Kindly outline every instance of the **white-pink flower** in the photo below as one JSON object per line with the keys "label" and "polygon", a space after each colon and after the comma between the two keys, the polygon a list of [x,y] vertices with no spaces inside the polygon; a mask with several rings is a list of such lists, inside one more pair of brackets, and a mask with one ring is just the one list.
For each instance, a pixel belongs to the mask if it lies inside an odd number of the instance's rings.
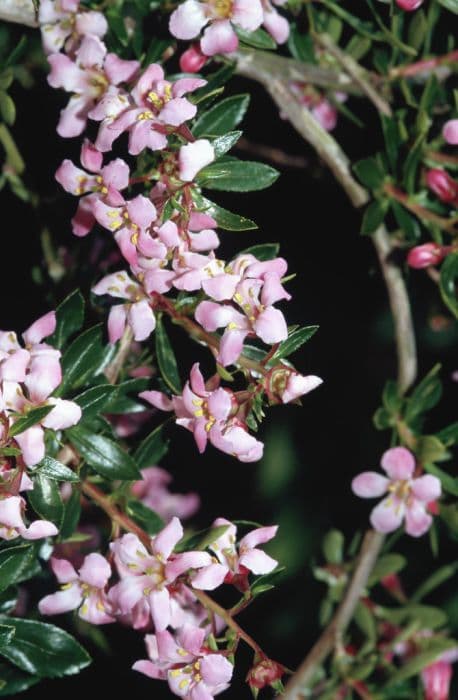
{"label": "white-pink flower", "polygon": [[25,524],[23,514],[25,507],[25,501],[21,496],[8,495],[0,498],[0,539],[12,540],[20,536],[27,540],[33,540],[58,535],[58,530],[55,525],[51,522],[43,520],[37,520],[33,522],[28,526]]}
{"label": "white-pink flower", "polygon": [[231,53],[238,48],[238,38],[233,26],[233,24],[247,31],[254,31],[260,27],[264,20],[263,8],[260,0],[207,0],[203,2],[196,0],[185,0],[171,15],[169,26],[171,34],[180,39],[189,40],[198,36],[203,28],[209,25],[205,30],[200,42],[202,53],[208,56],[212,56],[218,53]]}
{"label": "white-pink flower", "polygon": [[51,69],[48,79],[49,84],[55,88],[61,88],[73,94],[66,108],[62,110],[57,130],[58,134],[63,137],[71,137],[80,135],[86,126],[88,115],[106,94],[112,88],[109,94],[113,96],[113,90],[117,97],[127,100],[117,86],[121,83],[132,81],[139,68],[139,61],[124,61],[115,54],[111,53],[107,54],[107,50],[103,42],[96,36],[86,35],[75,55],[74,61],[62,53],[54,53],[48,56]]}
{"label": "white-pink flower", "polygon": [[100,199],[108,205],[118,206],[124,202],[123,198],[119,193],[129,185],[129,166],[119,157],[102,168],[103,156],[89,140],[85,139],[81,151],[81,163],[86,170],[80,169],[67,159],[62,162],[55,175],[56,179],[67,192],[77,196],[81,196],[72,224],[73,233],[78,236],[84,236],[89,233],[95,222],[93,211],[95,201]]}
{"label": "white-pink flower", "polygon": [[206,166],[213,162],[215,158],[214,148],[208,140],[204,139],[199,139],[181,147],[179,151],[179,173],[180,179],[186,182],[190,182],[194,180],[198,172]]}
{"label": "white-pink flower", "polygon": [[352,489],[355,494],[363,498],[372,498],[381,496],[388,492],[387,497],[373,509],[370,519],[373,526],[379,532],[386,533],[394,531],[405,521],[405,530],[410,536],[418,537],[424,534],[430,527],[432,523],[432,517],[427,511],[428,504],[438,499],[441,494],[441,484],[438,478],[429,474],[414,478],[415,464],[415,459],[411,452],[403,447],[396,447],[388,450],[382,456],[381,465],[388,476],[383,476],[375,472],[364,472],[353,479]]}
{"label": "white-pink flower", "polygon": [[40,23],[43,47],[46,53],[52,53],[60,50],[64,45],[67,53],[76,49],[80,40],[87,34],[103,38],[109,28],[105,16],[100,12],[88,10],[80,5],[80,0],[40,0],[38,18]]}
{"label": "white-pink flower", "polygon": [[204,645],[206,634],[205,630],[191,626],[185,626],[177,632],[176,636],[172,636],[168,631],[160,631],[153,635],[147,635],[145,639],[149,659],[137,661],[132,668],[154,679],[168,680],[169,687],[174,694],[186,700],[210,700],[228,688],[233,672],[233,666],[223,655],[209,651]]}
{"label": "white-pink flower", "polygon": [[172,480],[171,474],[166,470],[156,466],[152,466],[141,470],[142,480],[136,481],[132,486],[132,493],[143,503],[154,511],[164,520],[168,522],[175,516],[182,520],[187,519],[194,515],[199,508],[200,504],[200,499],[197,493],[178,494],[170,492],[168,487]]}
{"label": "white-pink flower", "polygon": [[448,144],[453,145],[458,145],[458,119],[453,119],[446,122],[443,128],[442,134],[444,139]]}
{"label": "white-pink flower", "polygon": [[[56,313],[52,311],[37,319],[22,335],[25,347],[21,347],[16,335],[13,331],[0,331],[0,380],[18,382],[24,382],[28,373],[33,370],[33,377],[28,380],[38,381],[38,371],[41,375],[41,385],[44,379],[43,374],[47,376],[52,385],[48,393],[57,387],[61,380],[59,358],[61,354],[48,345],[42,344],[42,340],[52,334],[56,327]],[[49,357],[45,367],[38,367],[37,359],[45,347],[54,353]],[[32,359],[36,360],[32,368]]]}
{"label": "white-pink flower", "polygon": [[51,558],[51,568],[61,586],[61,590],[45,597],[39,603],[39,610],[42,615],[55,615],[77,609],[80,617],[93,624],[106,624],[114,621],[111,612],[111,605],[107,597],[105,590],[111,575],[111,567],[105,558],[97,553],[92,553],[86,556],[78,574],[71,563],[64,559]]}
{"label": "white-pink flower", "polygon": [[121,338],[127,325],[131,328],[136,341],[142,341],[149,337],[155,328],[156,322],[150,302],[141,285],[130,278],[124,270],[106,276],[92,288],[92,292],[97,295],[107,295],[129,301],[128,303],[118,304],[111,307],[108,319],[108,330],[110,343],[114,343]]}
{"label": "white-pink flower", "polygon": [[272,0],[272,4],[269,0],[263,0],[263,27],[269,32],[278,45],[279,44],[285,43],[289,37],[290,29],[289,23],[286,18],[279,14],[273,5],[284,5],[287,0]]}

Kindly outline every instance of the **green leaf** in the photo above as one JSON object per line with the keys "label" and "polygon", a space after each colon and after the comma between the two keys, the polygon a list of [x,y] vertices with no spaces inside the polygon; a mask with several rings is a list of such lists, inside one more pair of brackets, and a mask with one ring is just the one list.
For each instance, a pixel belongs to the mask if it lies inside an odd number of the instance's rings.
{"label": "green leaf", "polygon": [[368,205],[364,213],[361,226],[361,234],[366,235],[374,233],[384,220],[389,208],[390,204],[388,200],[385,199],[381,200],[374,200]]}
{"label": "green leaf", "polygon": [[0,89],[0,113],[2,118],[6,124],[10,125],[14,124],[16,117],[16,109],[14,101],[8,93]]}
{"label": "green leaf", "polygon": [[419,415],[434,407],[439,401],[442,394],[442,385],[440,380],[437,376],[442,366],[438,364],[432,368],[432,369],[417,386],[413,391],[407,402],[407,406],[405,418],[408,424]]}
{"label": "green leaf", "polygon": [[387,380],[382,395],[382,400],[385,407],[389,412],[395,414],[401,409],[403,401],[403,397],[400,395],[398,383],[393,380]]}
{"label": "green leaf", "polygon": [[33,561],[35,557],[35,548],[29,544],[22,544],[10,547],[4,550],[0,551],[0,592],[4,591],[11,585],[21,580],[23,574],[27,568]]}
{"label": "green leaf", "polygon": [[458,14],[458,0],[437,0],[438,3],[448,10],[455,14]]}
{"label": "green leaf", "polygon": [[233,76],[235,69],[235,62],[227,63],[217,71],[207,76],[207,84],[190,95],[188,99],[195,104],[198,104],[205,100],[207,100],[216,94],[218,94],[225,88],[221,87]]}
{"label": "green leaf", "polygon": [[35,511],[42,519],[52,521],[59,529],[62,522],[64,513],[64,507],[58,486],[55,480],[48,478],[40,472],[33,477],[33,490],[29,491],[28,496],[28,500]]}
{"label": "green leaf", "polygon": [[155,535],[163,528],[165,524],[161,517],[154,511],[138,500],[128,500],[126,507],[126,512],[138,525],[148,532],[149,535]]}
{"label": "green leaf", "polygon": [[296,60],[308,63],[316,63],[313,40],[309,34],[304,34],[299,31],[296,24],[292,23],[290,30],[290,33],[288,41],[288,48],[291,54]]}
{"label": "green leaf", "polygon": [[14,627],[8,626],[0,623],[0,646],[4,646],[9,644],[12,640],[14,636],[15,631]]}
{"label": "green leaf", "polygon": [[352,36],[345,49],[345,52],[351,56],[354,60],[359,62],[368,52],[371,48],[372,44],[371,40],[366,37],[363,37],[356,34]]}
{"label": "green leaf", "polygon": [[401,608],[392,609],[384,608],[383,615],[387,620],[396,624],[402,625],[407,621],[414,621],[422,628],[437,629],[447,623],[447,614],[441,609],[431,606],[419,604],[410,604]]}
{"label": "green leaf", "polygon": [[440,468],[433,464],[425,463],[424,465],[425,471],[435,476],[440,479],[443,489],[447,492],[456,497],[458,497],[458,477],[454,477],[449,474]]}
{"label": "green leaf", "polygon": [[458,318],[458,297],[457,293],[458,275],[458,252],[451,252],[446,258],[441,267],[440,276],[440,289],[443,301],[456,318]]}
{"label": "green leaf", "polygon": [[126,47],[129,42],[129,37],[124,19],[124,18],[118,7],[109,7],[105,12],[108,23],[110,29],[122,46]]}
{"label": "green leaf", "polygon": [[235,24],[233,27],[241,43],[257,49],[268,50],[276,49],[277,45],[273,38],[266,31],[261,28],[251,32],[243,29],[240,25]]}
{"label": "green leaf", "polygon": [[169,441],[164,440],[163,433],[165,423],[156,428],[140,443],[133,456],[134,460],[138,466],[139,469],[141,469],[157,464],[168,451]]}
{"label": "green leaf", "polygon": [[[148,388],[150,381],[148,377],[127,380],[116,385],[116,391],[105,408],[106,412],[112,414],[120,414],[142,412],[145,410],[145,405],[138,400],[138,394]],[[133,394],[136,398],[131,398],[128,394]]]}
{"label": "green leaf", "polygon": [[94,434],[82,426],[77,426],[70,429],[66,432],[70,440],[77,450],[88,464],[94,468],[100,475],[110,480],[136,480],[142,478],[133,458],[120,447],[119,444],[101,435]]}
{"label": "green leaf", "polygon": [[56,310],[56,328],[54,333],[46,341],[58,349],[62,349],[69,337],[81,329],[84,319],[85,304],[84,299],[79,290],[75,290],[60,303]]}
{"label": "green leaf", "polygon": [[21,433],[40,422],[47,416],[54,407],[51,405],[47,405],[32,409],[23,416],[16,419],[14,423],[9,429],[9,436],[12,437]]}
{"label": "green leaf", "polygon": [[391,203],[392,210],[397,223],[400,228],[405,235],[406,240],[410,242],[415,242],[420,238],[421,232],[420,227],[416,219],[399,203],[393,200]]}
{"label": "green leaf", "polygon": [[376,157],[371,157],[359,161],[352,167],[362,184],[372,190],[379,188],[383,183],[385,175]]}
{"label": "green leaf", "polygon": [[230,131],[222,136],[218,137],[212,141],[212,145],[214,149],[215,153],[215,158],[218,158],[228,152],[237,142],[242,134],[242,131]]}
{"label": "green leaf", "polygon": [[439,431],[436,435],[445,445],[452,445],[458,442],[458,422],[455,422]]}
{"label": "green leaf", "polygon": [[72,493],[69,499],[64,504],[65,507],[63,521],[60,530],[60,538],[64,540],[68,539],[75,531],[79,523],[81,511],[81,495],[79,487],[73,487]]}
{"label": "green leaf", "polygon": [[202,187],[214,190],[222,191],[243,192],[257,191],[265,189],[271,186],[279,178],[279,172],[270,166],[258,162],[234,160],[225,160],[221,159],[202,169],[197,176],[197,180]]}
{"label": "green leaf", "polygon": [[265,244],[259,244],[255,245],[243,250],[239,255],[243,255],[250,254],[257,258],[258,260],[262,261],[266,261],[271,260],[278,256],[280,245],[279,243],[267,243]]}
{"label": "green leaf", "polygon": [[394,672],[387,682],[385,687],[389,687],[394,685],[419,674],[424,668],[432,663],[447,650],[453,648],[453,643],[456,644],[453,640],[440,639],[432,639],[428,649],[417,654],[402,665],[402,667]]}
{"label": "green leaf", "polygon": [[167,334],[161,317],[158,316],[155,334],[155,343],[158,365],[163,379],[174,394],[179,395],[181,392],[181,384],[175,355]]}
{"label": "green leaf", "polygon": [[455,575],[458,570],[458,564],[456,563],[442,566],[424,581],[417,589],[411,597],[411,601],[415,603],[420,601],[438,587]]}
{"label": "green leaf", "polygon": [[220,537],[225,534],[229,526],[227,525],[223,525],[221,526],[211,527],[193,534],[185,538],[176,546],[175,551],[179,552],[201,550],[205,549],[216,541]]}
{"label": "green leaf", "polygon": [[40,681],[40,677],[25,673],[14,666],[6,663],[0,663],[0,679],[5,684],[0,687],[0,697],[10,697],[10,696],[24,691],[31,687]]}
{"label": "green leaf", "polygon": [[323,540],[322,547],[324,556],[327,563],[337,565],[342,563],[343,559],[343,550],[345,542],[343,535],[339,530],[333,529],[326,534]]}
{"label": "green leaf", "polygon": [[435,436],[426,435],[418,438],[415,447],[415,452],[419,463],[432,463],[443,460],[447,455],[447,451],[445,445]]}
{"label": "green leaf", "polygon": [[23,34],[21,38],[18,42],[15,47],[11,52],[5,62],[3,67],[7,68],[16,65],[21,58],[22,57],[27,45],[27,36]]}
{"label": "green leaf", "polygon": [[355,622],[359,628],[371,643],[374,644],[377,637],[377,632],[375,619],[373,614],[363,602],[359,602],[356,608],[354,618]]}
{"label": "green leaf", "polygon": [[0,654],[25,672],[47,678],[52,678],[75,674],[90,664],[91,660],[88,654],[73,637],[66,632],[50,624],[22,619],[0,616],[0,623],[11,625],[15,630],[15,636],[8,647],[0,648]]}
{"label": "green leaf", "polygon": [[84,385],[91,379],[102,373],[103,369],[107,366],[116,352],[116,345],[104,345],[101,323],[85,331],[75,339],[63,354],[62,361],[63,380],[56,394],[62,395],[71,389],[76,389]]}
{"label": "green leaf", "polygon": [[79,477],[73,470],[56,460],[46,455],[41,462],[34,468],[33,473],[39,472],[40,475],[57,481],[72,482],[76,483],[80,481]]}
{"label": "green leaf", "polygon": [[114,397],[118,392],[118,386],[114,386],[109,384],[103,384],[90,388],[73,398],[73,399],[81,408],[83,412],[83,419],[102,413],[111,403]]}
{"label": "green leaf", "polygon": [[203,205],[207,205],[205,209],[205,213],[214,218],[220,228],[230,231],[240,231],[253,230],[258,228],[255,222],[247,218],[237,214],[235,214],[225,209],[205,198],[202,198]]}
{"label": "green leaf", "polygon": [[402,556],[396,553],[388,553],[380,557],[376,563],[370,577],[369,576],[368,585],[370,586],[374,585],[386,576],[397,573],[403,569],[407,563],[405,557]]}
{"label": "green leaf", "polygon": [[292,332],[286,340],[281,343],[278,349],[273,356],[272,360],[288,356],[296,352],[300,347],[311,339],[318,329],[318,324],[297,329]]}
{"label": "green leaf", "polygon": [[229,97],[220,101],[214,106],[202,114],[197,120],[192,130],[194,135],[199,138],[204,135],[216,136],[223,135],[232,130],[241,122],[247,110],[249,103],[251,97],[247,94],[242,94]]}

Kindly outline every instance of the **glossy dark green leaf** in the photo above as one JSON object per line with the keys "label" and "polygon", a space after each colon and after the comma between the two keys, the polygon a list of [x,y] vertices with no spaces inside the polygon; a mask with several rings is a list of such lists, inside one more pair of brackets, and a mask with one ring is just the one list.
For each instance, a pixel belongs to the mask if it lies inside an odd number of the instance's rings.
{"label": "glossy dark green leaf", "polygon": [[138,398],[139,393],[149,388],[150,380],[148,377],[141,377],[124,381],[116,385],[116,391],[106,406],[106,413],[113,414],[121,414],[141,412],[145,411],[145,406]]}
{"label": "glossy dark green leaf", "polygon": [[175,354],[167,334],[161,317],[158,317],[155,333],[155,342],[156,352],[159,369],[164,380],[173,393],[177,395],[181,393],[181,381],[179,375]]}
{"label": "glossy dark green leaf", "polygon": [[29,674],[22,671],[13,665],[6,663],[0,663],[0,680],[4,682],[0,689],[0,697],[9,697],[24,691],[36,684],[42,679],[38,676]]}
{"label": "glossy dark green leaf", "polygon": [[58,485],[54,479],[48,478],[40,472],[33,477],[33,490],[28,492],[28,498],[29,502],[35,511],[42,519],[52,521],[59,529],[62,522],[64,511],[64,507]]}
{"label": "glossy dark green leaf", "polygon": [[85,303],[82,295],[79,290],[75,290],[62,301],[58,306],[56,310],[56,328],[54,333],[47,340],[50,344],[59,349],[61,349],[69,338],[81,329],[84,319]]}
{"label": "glossy dark green leaf", "polygon": [[0,616],[0,624],[12,625],[16,631],[11,644],[4,648],[0,647],[0,654],[25,672],[47,678],[52,678],[75,674],[87,666],[91,661],[90,657],[80,644],[68,633],[51,624],[29,620]]}
{"label": "glossy dark green leaf", "polygon": [[224,64],[218,71],[206,76],[207,84],[198,90],[189,95],[188,99],[195,104],[199,104],[204,101],[207,101],[219,93],[224,89],[223,87],[232,76],[235,70],[235,62]]}
{"label": "glossy dark green leaf", "polygon": [[118,443],[106,437],[91,432],[82,426],[77,426],[67,431],[69,439],[86,462],[96,470],[99,474],[108,479],[113,480],[136,480],[142,478],[133,458],[126,452],[122,449]]}
{"label": "glossy dark green leaf", "polygon": [[193,128],[193,133],[195,137],[208,136],[219,136],[231,131],[241,122],[247,110],[249,103],[251,97],[247,94],[242,94],[229,97],[220,101],[214,106],[202,114],[197,120]]}
{"label": "glossy dark green leaf", "polygon": [[384,220],[389,208],[389,204],[388,200],[373,200],[367,207],[364,213],[361,226],[361,234],[366,235],[374,233]]}
{"label": "glossy dark green leaf", "polygon": [[129,42],[129,37],[123,15],[118,7],[109,7],[106,11],[106,17],[110,29],[122,46],[127,46]]}
{"label": "glossy dark green leaf", "polygon": [[163,435],[164,427],[164,423],[153,430],[140,444],[134,453],[133,458],[139,469],[142,469],[159,463],[163,456],[167,453],[168,449],[169,441],[165,440]]}
{"label": "glossy dark green leaf", "polygon": [[300,347],[311,339],[318,329],[318,325],[309,326],[300,328],[292,332],[287,339],[280,344],[272,359],[278,359],[289,356],[297,351]]}
{"label": "glossy dark green leaf", "polygon": [[86,419],[94,415],[97,415],[105,410],[112,402],[115,396],[118,392],[118,387],[108,384],[102,384],[88,389],[82,393],[74,397],[73,399],[81,408],[83,412],[83,419]]}
{"label": "glossy dark green leaf", "polygon": [[385,175],[376,157],[371,157],[358,161],[353,167],[353,168],[358,178],[364,186],[373,190],[379,188],[383,183]]}
{"label": "glossy dark green leaf", "polygon": [[6,59],[4,66],[6,68],[16,65],[22,57],[26,49],[28,41],[28,37],[26,35],[22,35],[22,36],[9,55]]}
{"label": "glossy dark green leaf", "polygon": [[126,508],[127,514],[141,527],[149,533],[147,534],[153,535],[157,534],[165,525],[165,524],[161,517],[154,511],[138,500],[133,499],[128,501]]}
{"label": "glossy dark green leaf", "polygon": [[75,531],[79,523],[81,511],[81,495],[79,487],[73,487],[72,494],[66,501],[64,505],[64,514],[62,523],[59,534],[61,539],[64,540],[68,539]]}
{"label": "glossy dark green leaf", "polygon": [[21,433],[40,422],[48,415],[53,408],[53,405],[47,405],[32,409],[23,416],[16,418],[14,424],[9,429],[9,436],[12,437]]}
{"label": "glossy dark green leaf", "polygon": [[15,632],[14,627],[4,624],[0,624],[0,646],[4,646],[10,644],[14,636]]}
{"label": "glossy dark green leaf", "polygon": [[213,140],[212,143],[214,150],[216,159],[228,152],[237,142],[242,134],[242,131],[231,131],[221,136],[220,136]]}
{"label": "glossy dark green leaf", "polygon": [[62,361],[63,380],[56,394],[62,395],[71,389],[76,389],[83,386],[91,379],[102,373],[103,369],[109,364],[116,351],[116,346],[104,343],[101,323],[87,330],[75,339],[63,354]]}
{"label": "glossy dark green leaf", "polygon": [[295,59],[307,63],[316,63],[314,47],[313,41],[310,34],[300,32],[295,23],[292,23],[290,29],[290,33],[288,41],[288,48]]}
{"label": "glossy dark green leaf", "polygon": [[271,50],[276,49],[277,45],[273,38],[266,31],[261,28],[251,32],[243,29],[238,25],[234,25],[234,28],[239,39],[242,44],[258,49],[265,50]]}
{"label": "glossy dark green leaf", "polygon": [[368,52],[371,48],[372,44],[371,40],[366,37],[363,37],[356,34],[352,36],[345,49],[345,52],[351,56],[354,60],[359,62]]}
{"label": "glossy dark green leaf", "polygon": [[458,280],[458,252],[453,252],[447,256],[441,267],[440,276],[440,289],[443,301],[456,318],[458,318],[458,294],[457,290]]}
{"label": "glossy dark green leaf", "polygon": [[80,480],[77,474],[70,468],[58,461],[46,455],[41,462],[34,468],[34,472],[39,472],[40,475],[57,481],[72,482],[79,482]]}
{"label": "glossy dark green leaf", "polygon": [[215,219],[219,227],[225,230],[232,231],[240,231],[253,230],[258,228],[255,222],[247,218],[229,211],[205,198],[202,198],[203,205],[206,205],[205,212],[206,213]]}
{"label": "glossy dark green leaf", "polygon": [[22,544],[10,547],[4,550],[0,551],[0,592],[4,591],[10,586],[20,580],[22,575],[26,569],[31,564],[35,557],[35,548],[29,544]]}
{"label": "glossy dark green leaf", "polygon": [[270,166],[258,162],[220,159],[202,169],[197,176],[197,180],[202,187],[209,189],[222,191],[243,192],[257,191],[265,189],[271,186],[279,178],[279,172]]}
{"label": "glossy dark green leaf", "polygon": [[278,256],[280,248],[280,243],[267,243],[265,244],[258,244],[245,249],[241,251],[240,255],[250,254],[257,258],[258,260],[262,261],[266,261],[271,260]]}

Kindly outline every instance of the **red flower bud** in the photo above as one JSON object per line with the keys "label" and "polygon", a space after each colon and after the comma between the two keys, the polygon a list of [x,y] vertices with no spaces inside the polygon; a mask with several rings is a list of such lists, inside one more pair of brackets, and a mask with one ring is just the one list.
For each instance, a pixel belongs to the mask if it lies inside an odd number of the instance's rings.
{"label": "red flower bud", "polygon": [[179,61],[181,69],[185,72],[192,73],[197,73],[204,66],[208,59],[200,50],[199,44],[194,44],[182,54]]}
{"label": "red flower bud", "polygon": [[458,183],[453,180],[444,170],[438,169],[430,169],[427,174],[426,179],[428,187],[435,193],[440,200],[447,203],[451,203],[458,200]]}
{"label": "red flower bud", "polygon": [[402,9],[409,12],[417,9],[422,5],[423,1],[424,0],[396,0],[396,4]]}
{"label": "red flower bud", "polygon": [[410,250],[407,257],[407,262],[409,266],[415,269],[422,269],[440,263],[448,252],[448,248],[432,242],[421,245],[415,247]]}
{"label": "red flower bud", "polygon": [[272,685],[279,681],[287,670],[280,664],[270,659],[264,659],[251,668],[246,679],[251,688],[260,689],[264,688],[269,685]]}

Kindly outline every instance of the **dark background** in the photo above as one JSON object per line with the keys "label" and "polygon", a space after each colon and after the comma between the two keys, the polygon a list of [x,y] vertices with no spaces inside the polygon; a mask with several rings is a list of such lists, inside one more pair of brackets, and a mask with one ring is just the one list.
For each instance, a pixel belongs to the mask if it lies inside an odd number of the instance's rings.
{"label": "dark background", "polygon": [[[253,100],[244,125],[246,138],[253,143],[268,144],[308,159],[305,169],[285,168],[276,184],[267,191],[243,195],[214,195],[214,199],[228,208],[257,220],[259,232],[222,233],[222,258],[258,242],[277,241],[296,278],[288,284],[294,299],[284,307],[289,323],[319,324],[320,330],[295,358],[300,371],[321,375],[325,384],[304,399],[302,409],[294,406],[271,409],[260,431],[267,447],[261,464],[241,464],[210,448],[200,458],[190,435],[178,428],[164,464],[174,475],[176,491],[197,490],[204,502],[192,525],[205,528],[216,516],[281,524],[278,538],[268,550],[288,568],[282,583],[240,616],[241,623],[271,656],[294,668],[318,634],[318,605],[325,588],[313,579],[311,567],[320,560],[320,542],[327,529],[338,526],[350,539],[357,528],[366,528],[369,505],[351,496],[350,479],[363,469],[377,467],[381,453],[388,447],[389,435],[375,431],[371,417],[378,404],[384,381],[396,375],[395,352],[387,300],[371,239],[359,236],[360,212],[354,210],[341,189],[287,122],[280,120],[273,104],[261,89],[238,78],[232,82],[229,92],[250,92]],[[0,288],[2,303],[1,328],[21,330],[51,307],[48,284],[36,285],[30,272],[41,260],[40,230],[46,225],[61,245],[76,247],[68,222],[76,201],[58,190],[52,174],[65,156],[78,161],[78,139],[64,141],[55,134],[58,111],[67,98],[50,89],[40,74],[30,90],[14,89],[19,115],[13,132],[27,164],[26,182],[43,200],[37,210],[2,191],[3,261]],[[88,645],[98,661],[76,678],[49,682],[25,693],[27,698],[58,698],[68,690],[87,693],[103,686],[104,691],[170,697],[167,687],[128,670],[136,659],[145,657],[141,635],[114,626],[103,630],[112,644],[112,653],[99,652],[89,640]],[[420,347],[420,373],[425,374],[439,358],[444,364],[445,399],[430,421],[429,432],[452,421],[449,408],[456,403],[456,386],[449,375],[456,367],[455,334],[448,324],[435,287],[422,272],[408,274]],[[353,161],[376,150],[380,136],[376,113],[355,99],[349,103],[361,119],[374,125],[365,132],[341,117],[335,134]],[[428,573],[435,564],[426,538],[419,543],[402,539],[399,550],[407,552],[411,562],[406,581]],[[232,688],[224,698],[250,698],[249,689],[241,686],[251,658],[243,649]],[[449,593],[442,590],[437,602],[447,602]],[[182,358],[186,369],[194,359],[186,354]],[[449,561],[447,542],[440,554]],[[81,283],[88,288],[92,281],[89,274]]]}

